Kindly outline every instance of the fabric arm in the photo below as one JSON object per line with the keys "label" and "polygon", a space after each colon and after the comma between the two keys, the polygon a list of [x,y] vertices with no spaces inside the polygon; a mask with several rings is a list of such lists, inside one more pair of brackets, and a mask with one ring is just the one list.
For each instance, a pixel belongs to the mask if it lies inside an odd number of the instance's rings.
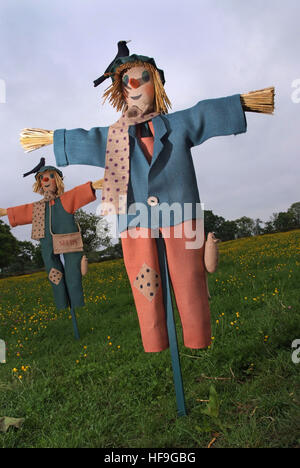
{"label": "fabric arm", "polygon": [[92,187],[92,182],[87,183],[79,186],[61,195],[60,199],[64,209],[70,214],[74,214],[77,210],[86,205],[96,200],[95,190]]}
{"label": "fabric arm", "polygon": [[88,165],[100,167],[105,167],[106,146],[107,142],[108,127],[96,127],[88,131],[80,128],[71,130],[60,129],[54,131],[53,142],[57,166],[61,167],[64,166],[77,164],[80,165]]}
{"label": "fabric arm", "polygon": [[19,206],[8,208],[7,210],[7,214],[11,227],[15,227],[21,225],[31,224],[32,222],[33,204],[27,204]]}
{"label": "fabric arm", "polygon": [[185,136],[189,142],[191,147],[196,146],[201,144],[210,138],[218,136],[232,135],[236,135],[247,131],[247,124],[245,114],[242,107],[240,96],[239,94],[228,97],[208,100],[199,102],[196,106],[178,113],[179,114],[180,122],[185,132]]}

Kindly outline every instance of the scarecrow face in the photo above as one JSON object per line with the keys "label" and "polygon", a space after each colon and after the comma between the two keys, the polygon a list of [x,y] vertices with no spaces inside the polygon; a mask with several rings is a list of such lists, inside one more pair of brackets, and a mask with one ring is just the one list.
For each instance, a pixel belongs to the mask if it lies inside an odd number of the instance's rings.
{"label": "scarecrow face", "polygon": [[154,99],[155,93],[153,80],[151,72],[142,66],[138,66],[130,69],[124,72],[122,80],[125,99],[129,109],[134,106],[139,108],[143,113],[152,111],[154,106]]}
{"label": "scarecrow face", "polygon": [[38,177],[40,181],[41,187],[44,192],[51,192],[55,193],[57,189],[57,186],[55,178],[55,172],[53,171],[46,171],[44,172],[39,174]]}

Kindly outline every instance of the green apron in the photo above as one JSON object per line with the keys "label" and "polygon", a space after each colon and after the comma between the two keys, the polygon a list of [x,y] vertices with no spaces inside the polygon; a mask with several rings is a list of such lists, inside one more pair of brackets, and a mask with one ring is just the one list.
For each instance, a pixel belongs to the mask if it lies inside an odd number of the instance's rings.
{"label": "green apron", "polygon": [[[64,260],[64,266],[59,255],[53,254],[53,247],[52,238],[49,227],[49,202],[46,202],[45,219],[45,238],[40,240],[41,244],[42,257],[44,262],[48,278],[51,271],[56,270],[62,274],[62,276],[58,284],[49,279],[53,289],[54,299],[58,309],[63,309],[69,307],[80,307],[84,306],[84,300],[82,284],[81,261],[83,253],[79,252],[69,253],[63,254]],[[56,198],[51,208],[52,228],[52,232],[56,234],[64,234],[79,231],[75,222],[73,214],[66,212],[62,205],[60,198]]]}

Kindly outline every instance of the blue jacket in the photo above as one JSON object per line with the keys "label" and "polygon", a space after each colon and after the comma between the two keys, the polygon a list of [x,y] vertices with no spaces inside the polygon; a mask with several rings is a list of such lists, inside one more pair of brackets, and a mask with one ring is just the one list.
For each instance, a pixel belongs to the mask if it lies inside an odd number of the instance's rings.
{"label": "blue jacket", "polygon": [[[128,206],[130,215],[119,215],[119,228],[120,232],[133,225],[139,225],[143,227],[172,226],[189,219],[199,217],[197,209],[200,203],[199,194],[191,152],[191,148],[200,144],[213,137],[244,133],[247,128],[246,118],[240,100],[240,94],[227,97],[202,101],[193,107],[185,110],[165,115],[161,114],[153,119],[153,124],[155,136],[152,160],[150,166],[137,140],[135,126],[129,127],[130,153],[130,175],[128,191]],[[108,127],[95,127],[88,131],[81,129],[68,130],[62,129],[54,131],[54,149],[57,166],[66,166],[70,164],[89,165],[105,168],[105,161]],[[163,208],[169,207],[169,216],[162,215]],[[148,200],[152,200],[151,207]],[[176,209],[172,211],[172,204]]]}

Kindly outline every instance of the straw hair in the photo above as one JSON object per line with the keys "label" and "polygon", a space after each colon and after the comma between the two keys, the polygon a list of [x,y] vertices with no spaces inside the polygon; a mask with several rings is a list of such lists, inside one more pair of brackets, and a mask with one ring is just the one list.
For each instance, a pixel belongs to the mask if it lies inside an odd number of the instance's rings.
{"label": "straw hair", "polygon": [[[62,179],[59,174],[55,171],[53,171],[54,173],[56,183],[57,187],[56,194],[57,196],[61,196],[64,192],[64,184]],[[42,195],[44,195],[44,191],[42,188],[41,183],[41,179],[38,175],[37,178],[37,179],[33,186],[33,192],[38,193]]]}
{"label": "straw hair", "polygon": [[166,93],[158,71],[152,64],[140,61],[136,61],[134,62],[122,64],[116,71],[114,75],[114,80],[110,87],[105,92],[103,95],[104,100],[103,103],[108,99],[111,105],[118,111],[124,111],[128,108],[125,99],[124,89],[122,81],[123,75],[125,71],[134,67],[141,66],[145,68],[151,73],[153,80],[155,92],[155,104],[153,112],[168,113],[168,108],[171,108],[171,103]]}
{"label": "straw hair", "polygon": [[244,110],[249,112],[253,112],[269,114],[273,114],[275,106],[275,87],[270,87],[261,90],[255,91],[245,94],[241,94],[241,100]]}
{"label": "straw hair", "polygon": [[45,146],[53,143],[53,136],[54,132],[53,131],[34,128],[27,128],[21,131],[20,138],[20,142],[26,153],[30,152]]}

